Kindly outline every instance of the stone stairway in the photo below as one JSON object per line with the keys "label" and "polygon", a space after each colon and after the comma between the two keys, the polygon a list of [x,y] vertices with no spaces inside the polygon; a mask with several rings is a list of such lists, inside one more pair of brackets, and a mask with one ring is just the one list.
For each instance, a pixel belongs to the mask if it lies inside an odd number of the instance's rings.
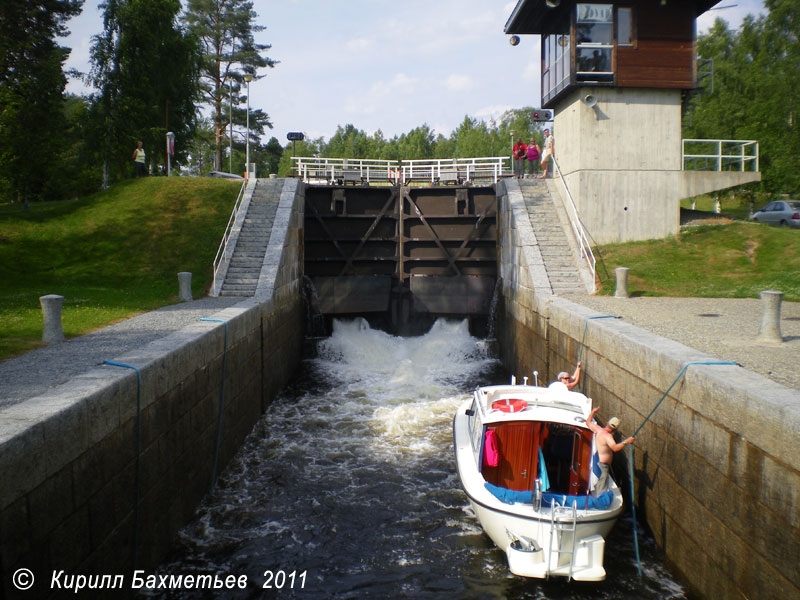
{"label": "stone stairway", "polygon": [[586,294],[587,290],[577,266],[566,233],[558,216],[556,207],[550,195],[546,181],[520,179],[519,184],[527,209],[532,227],[537,240],[554,295],[580,294]]}
{"label": "stone stairway", "polygon": [[221,291],[219,296],[253,296],[256,290],[279,202],[284,180],[263,179],[258,181],[249,205]]}

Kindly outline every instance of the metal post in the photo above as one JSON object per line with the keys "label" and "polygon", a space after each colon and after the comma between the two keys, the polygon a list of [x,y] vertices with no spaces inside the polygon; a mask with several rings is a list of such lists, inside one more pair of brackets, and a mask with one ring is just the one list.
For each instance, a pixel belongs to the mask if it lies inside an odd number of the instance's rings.
{"label": "metal post", "polygon": [[247,109],[246,126],[247,130],[246,147],[246,162],[245,177],[249,179],[250,171],[250,141],[249,112],[250,108],[249,95],[249,89],[250,81],[254,78],[250,75],[245,76],[245,80],[247,83]]}
{"label": "metal post", "polygon": [[167,132],[166,137],[166,154],[167,176],[171,176],[171,157],[173,152],[174,144],[174,132]]}
{"label": "metal post", "polygon": [[510,145],[511,149],[510,156],[511,161],[510,164],[510,170],[512,177],[514,174],[514,159],[515,159],[513,150],[514,144],[514,130],[510,130]]}

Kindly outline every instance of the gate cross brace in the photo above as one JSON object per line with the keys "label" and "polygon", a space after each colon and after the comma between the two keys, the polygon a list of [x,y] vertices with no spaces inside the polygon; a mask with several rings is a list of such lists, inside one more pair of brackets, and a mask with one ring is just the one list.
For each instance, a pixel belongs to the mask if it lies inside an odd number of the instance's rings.
{"label": "gate cross brace", "polygon": [[326,225],[324,221],[315,207],[306,200],[305,205],[306,209],[310,209],[313,214],[315,219],[318,221],[324,231],[328,236],[336,249],[342,257],[346,259],[348,258],[346,254],[340,246],[332,233]]}
{"label": "gate cross brace", "polygon": [[351,266],[353,261],[372,233],[377,226],[382,217],[385,215],[391,204],[397,197],[399,187],[393,187],[392,192],[380,212],[376,216],[366,233],[362,237],[358,245],[351,255],[350,257],[344,257],[347,259],[345,264],[339,274],[341,277]]}
{"label": "gate cross brace", "polygon": [[486,217],[491,217],[495,215],[494,209],[490,209],[485,213],[480,215],[473,228],[469,234],[466,238],[461,244],[454,254],[454,261],[461,257],[461,254],[463,250],[467,245],[474,237],[480,226]]}
{"label": "gate cross brace", "polygon": [[402,193],[404,198],[408,200],[410,204],[414,207],[415,211],[429,231],[433,237],[433,240],[443,253],[448,261],[450,267],[460,276],[461,272],[455,263],[455,260],[441,242],[435,231],[425,218],[414,199],[410,195],[407,188],[404,187]]}

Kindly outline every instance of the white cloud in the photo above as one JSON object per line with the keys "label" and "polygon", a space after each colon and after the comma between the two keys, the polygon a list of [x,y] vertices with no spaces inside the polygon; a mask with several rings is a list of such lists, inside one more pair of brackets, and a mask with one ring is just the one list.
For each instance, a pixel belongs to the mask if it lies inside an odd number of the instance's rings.
{"label": "white cloud", "polygon": [[476,86],[476,82],[470,76],[453,74],[446,79],[445,83],[446,89],[452,92],[460,92],[467,91],[474,88]]}
{"label": "white cloud", "polygon": [[364,38],[355,38],[350,40],[346,43],[345,48],[350,51],[355,51],[360,52],[365,51],[372,47],[374,42],[372,40]]}
{"label": "white cloud", "polygon": [[344,107],[346,112],[353,115],[373,114],[386,111],[388,107],[392,107],[399,97],[412,95],[416,90],[418,80],[403,73],[397,73],[391,79],[376,81],[364,93],[351,94],[348,98]]}

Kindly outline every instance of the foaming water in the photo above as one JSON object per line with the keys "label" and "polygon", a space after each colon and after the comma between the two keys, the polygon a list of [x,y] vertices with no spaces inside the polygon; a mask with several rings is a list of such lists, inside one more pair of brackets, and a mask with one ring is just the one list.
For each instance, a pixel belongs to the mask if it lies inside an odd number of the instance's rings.
{"label": "foaming water", "polygon": [[[683,592],[654,558],[656,545],[645,539],[642,550],[646,566],[644,579],[636,578],[632,544],[616,532],[631,525],[618,524],[606,550],[607,581],[599,585],[528,580],[509,575],[504,554],[494,547],[473,516],[456,476],[452,446],[452,418],[456,408],[477,384],[508,381],[497,361],[486,355],[484,342],[469,335],[467,323],[439,320],[424,337],[400,338],[370,328],[363,319],[350,321],[335,321],[332,336],[318,343],[318,357],[304,361],[301,377],[277,398],[219,480],[218,488],[199,507],[196,520],[184,529],[170,561],[160,567],[160,573],[218,573],[248,576],[248,589],[225,591],[225,598],[295,597],[313,598],[684,598]],[[305,572],[304,587],[262,589],[267,571]],[[163,598],[214,598],[214,593],[172,592]]]}

